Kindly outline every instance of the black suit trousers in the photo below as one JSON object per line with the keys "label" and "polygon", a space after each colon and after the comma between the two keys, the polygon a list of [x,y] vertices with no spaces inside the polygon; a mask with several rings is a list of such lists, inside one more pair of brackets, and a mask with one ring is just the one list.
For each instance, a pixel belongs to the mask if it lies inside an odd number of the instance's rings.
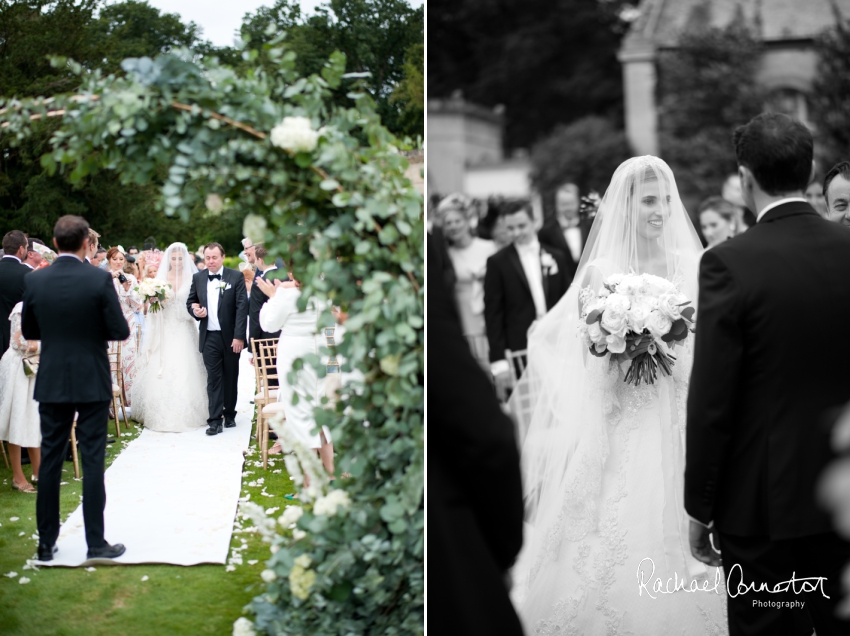
{"label": "black suit trousers", "polygon": [[40,544],[52,545],[57,541],[60,525],[60,482],[75,412],[78,416],[76,434],[81,456],[83,475],[83,512],[88,549],[104,547],[104,520],[103,516],[106,500],[104,481],[104,465],[109,401],[76,404],[70,403],[39,403],[42,439],[41,447],[42,453],[37,500],[37,522]]}
{"label": "black suit trousers", "polygon": [[[850,622],[835,617],[835,609],[842,597],[841,584],[841,572],[850,559],[850,544],[831,532],[787,540],[771,540],[767,537],[743,537],[719,533],[719,541],[728,587],[728,612],[730,636],[798,636],[802,633],[811,634],[811,628],[801,631],[800,626],[810,622],[818,636],[844,635],[850,633]],[[739,584],[758,588],[763,582],[772,590],[776,584],[791,580],[792,576],[797,580],[813,577],[825,577],[823,584],[810,591],[795,594],[790,586],[786,592],[775,593],[746,591]],[[802,610],[770,604],[795,601],[804,603]],[[804,585],[798,582],[795,586],[799,592]],[[812,587],[818,583],[812,580]]]}
{"label": "black suit trousers", "polygon": [[239,355],[233,352],[231,342],[225,342],[224,337],[221,331],[207,331],[202,354],[205,367],[207,371],[207,389],[209,405],[209,412],[208,423],[212,424],[226,418],[235,418],[236,414],[237,389],[239,365]]}

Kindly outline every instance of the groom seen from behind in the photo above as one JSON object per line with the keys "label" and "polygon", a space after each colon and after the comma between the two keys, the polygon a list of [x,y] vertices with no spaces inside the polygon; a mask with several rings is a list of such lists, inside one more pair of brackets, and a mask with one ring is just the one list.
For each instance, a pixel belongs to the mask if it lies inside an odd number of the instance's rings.
{"label": "groom seen from behind", "polygon": [[[850,232],[825,220],[802,198],[812,170],[813,143],[810,131],[801,123],[782,114],[765,113],[735,131],[734,141],[745,204],[757,213],[757,224],[745,233],[706,251],[701,260],[699,303],[694,361],[688,401],[686,441],[685,507],[691,518],[691,552],[702,562],[718,564],[720,557],[729,582],[728,617],[731,636],[795,634],[794,608],[803,603],[818,636],[850,633],[850,624],[835,617],[834,610],[841,597],[841,570],[850,557],[850,545],[836,535],[826,512],[817,505],[815,490],[820,473],[833,457],[824,415],[850,400],[850,340],[836,333],[827,317],[850,315],[850,289],[845,280],[850,267]],[[741,586],[765,585],[779,593],[756,592]],[[720,556],[707,543],[711,532],[719,543]],[[812,582],[806,593],[801,592],[803,577]]]}
{"label": "groom seen from behind", "polygon": [[226,428],[235,427],[239,356],[244,347],[247,330],[248,302],[244,277],[238,270],[223,267],[224,249],[219,243],[210,243],[203,248],[205,268],[193,276],[191,288],[187,300],[187,310],[196,320],[200,321],[199,346],[207,372],[207,390],[209,405],[209,414],[207,435],[215,435],[223,431],[222,419]]}
{"label": "groom seen from behind", "polygon": [[109,403],[113,395],[107,341],[124,341],[131,335],[111,278],[107,272],[86,265],[83,259],[90,252],[88,223],[81,217],[68,215],[60,218],[54,228],[54,244],[60,254],[51,266],[26,276],[22,315],[22,333],[27,340],[41,340],[42,349],[33,398],[39,402],[42,439],[42,460],[37,501],[37,518],[39,538],[38,557],[40,561],[52,561],[60,526],[60,481],[73,421],[77,412],[76,434],[81,452],[83,471],[83,512],[89,559],[116,558],[126,551],[122,544],[111,546],[104,540],[103,514],[105,506],[104,465]]}

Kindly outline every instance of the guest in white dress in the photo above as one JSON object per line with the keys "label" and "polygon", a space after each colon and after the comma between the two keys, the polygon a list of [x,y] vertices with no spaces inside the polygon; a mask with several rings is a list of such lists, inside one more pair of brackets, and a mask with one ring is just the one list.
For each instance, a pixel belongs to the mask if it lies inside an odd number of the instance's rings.
{"label": "guest in white dress", "polygon": [[23,360],[24,356],[37,356],[40,352],[40,343],[36,341],[26,341],[21,334],[21,321],[22,301],[15,305],[9,318],[11,322],[11,335],[10,346],[0,361],[0,439],[9,442],[9,454],[13,472],[12,488],[21,492],[36,493],[35,488],[31,485],[22,471],[21,458],[21,447],[27,448],[31,463],[33,481],[37,481],[40,462],[40,450],[41,440],[38,404],[33,398],[35,376],[28,377],[24,371]]}
{"label": "guest in white dress", "polygon": [[[273,284],[259,277],[254,283],[270,300],[260,310],[260,325],[265,332],[280,331],[277,356],[277,368],[279,379],[278,401],[285,405],[286,426],[290,427],[301,442],[307,447],[318,451],[325,468],[332,478],[334,474],[333,447],[330,432],[326,426],[315,432],[316,424],[312,409],[321,405],[320,399],[325,396],[324,378],[319,378],[314,368],[308,364],[303,365],[295,384],[288,383],[287,377],[295,360],[310,354],[320,355],[321,337],[318,333],[318,312],[314,302],[309,302],[304,312],[298,312],[297,303],[301,293],[295,280],[283,282],[277,281]],[[293,394],[298,394],[298,404],[292,404]]]}
{"label": "guest in white dress", "polygon": [[454,289],[456,304],[464,335],[469,343],[474,355],[485,368],[489,369],[489,356],[484,315],[484,295],[483,282],[486,271],[487,259],[498,250],[494,242],[479,238],[473,234],[472,219],[476,218],[474,207],[468,199],[453,195],[443,200],[438,209],[444,234],[449,244],[447,249],[456,277]]}
{"label": "guest in white dress", "polygon": [[116,247],[112,247],[107,252],[107,261],[124,316],[127,321],[131,331],[131,336],[122,343],[122,362],[125,394],[129,403],[133,383],[135,376],[136,348],[135,329],[136,323],[135,312],[143,310],[144,305],[143,298],[133,289],[137,284],[137,278],[131,274],[124,273],[125,259],[124,254]]}

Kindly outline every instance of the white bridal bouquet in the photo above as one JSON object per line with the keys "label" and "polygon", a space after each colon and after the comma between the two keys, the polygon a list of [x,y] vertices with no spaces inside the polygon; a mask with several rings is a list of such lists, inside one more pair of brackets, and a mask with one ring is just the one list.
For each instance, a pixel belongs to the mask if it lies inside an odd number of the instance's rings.
{"label": "white bridal bouquet", "polygon": [[150,302],[149,312],[155,313],[161,310],[165,302],[172,297],[172,289],[169,283],[159,280],[151,278],[147,278],[133,289],[143,297],[145,302]]}
{"label": "white bridal bouquet", "polygon": [[660,277],[647,274],[639,275],[631,273],[612,275],[604,281],[602,289],[597,293],[589,287],[582,289],[579,295],[582,309],[579,331],[592,354],[599,357],[626,352],[627,348],[632,361],[624,381],[638,385],[642,382],[654,383],[659,367],[665,375],[670,375],[675,358],[662,344],[684,340],[689,332],[688,323],[693,324],[695,311],[689,299],[681,293],[676,285]]}

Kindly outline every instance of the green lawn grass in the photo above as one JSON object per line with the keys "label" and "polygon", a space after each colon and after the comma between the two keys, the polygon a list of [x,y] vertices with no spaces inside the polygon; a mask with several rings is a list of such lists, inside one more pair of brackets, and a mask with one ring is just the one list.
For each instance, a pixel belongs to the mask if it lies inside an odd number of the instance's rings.
{"label": "green lawn grass", "polygon": [[[228,573],[224,565],[179,566],[157,565],[97,566],[96,571],[88,572],[82,568],[42,568],[37,571],[22,568],[35,555],[37,541],[31,538],[36,532],[35,495],[11,490],[12,473],[0,460],[0,575],[17,572],[17,578],[0,577],[0,633],[4,636],[136,635],[195,634],[231,634],[233,624],[251,598],[264,588],[260,575],[271,552],[256,532],[234,532],[230,548],[241,546],[244,538],[248,547],[242,551],[243,564]],[[252,501],[267,508],[280,507],[272,516],[277,517],[289,502],[282,496],[295,490],[286,472],[281,457],[270,458],[274,463],[265,471],[253,464],[260,459],[254,443],[242,471],[252,474],[243,477],[243,495],[250,493]],[[66,461],[61,494],[61,514],[63,521],[79,504],[83,484],[74,480],[73,465]],[[107,445],[107,467],[124,448],[124,444],[140,435],[140,428],[132,426],[116,443]],[[106,527],[107,540],[121,543],[121,537],[112,537]],[[246,484],[264,477],[264,483],[253,487]],[[27,585],[19,583],[22,576],[31,579]],[[246,518],[241,524],[250,530],[251,523]],[[275,496],[267,497],[261,494],[264,489]],[[24,472],[30,476],[30,466],[25,465]],[[110,434],[114,436],[114,425],[110,423]]]}

